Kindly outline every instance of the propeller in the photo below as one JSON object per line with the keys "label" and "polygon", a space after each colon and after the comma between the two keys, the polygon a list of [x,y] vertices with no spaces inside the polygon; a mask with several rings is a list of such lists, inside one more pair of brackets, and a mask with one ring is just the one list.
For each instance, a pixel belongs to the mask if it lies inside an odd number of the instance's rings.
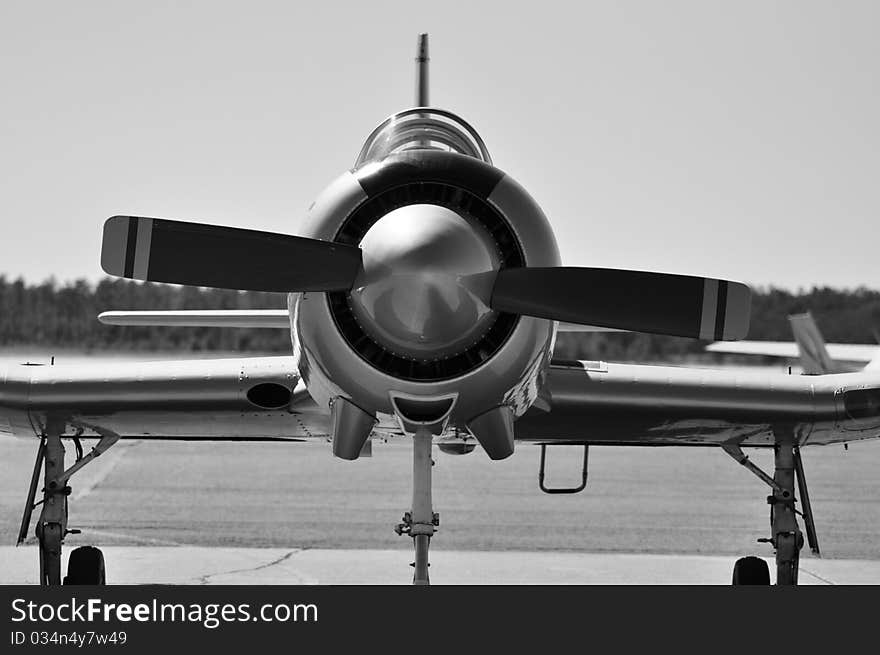
{"label": "propeller", "polygon": [[[459,278],[485,278],[486,283],[469,290],[494,310],[577,324],[718,341],[742,339],[749,329],[750,289],[742,283],[710,278],[614,269],[571,267],[520,267],[489,271]],[[360,247],[302,237],[235,228],[144,217],[114,216],[105,222],[101,266],[108,274],[142,280],[233,289],[282,292],[295,291],[350,291],[364,268]]]}
{"label": "propeller", "polygon": [[680,275],[612,269],[565,267],[532,268],[504,268],[498,272],[490,301],[491,307],[496,310],[573,323],[709,340],[734,340],[744,338],[749,328],[750,290],[746,285],[731,281]]}
{"label": "propeller", "polygon": [[243,290],[283,292],[288,291],[344,291],[350,289],[361,266],[361,252],[358,247],[301,237],[235,228],[153,218],[126,216],[114,216],[105,221],[100,265],[107,274],[139,280]]}

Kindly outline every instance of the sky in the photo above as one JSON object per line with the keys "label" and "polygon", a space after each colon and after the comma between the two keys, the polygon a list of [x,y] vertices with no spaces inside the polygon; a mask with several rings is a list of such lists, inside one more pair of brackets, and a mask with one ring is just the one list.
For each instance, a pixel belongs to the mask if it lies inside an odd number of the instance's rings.
{"label": "sky", "polygon": [[880,3],[783,1],[553,2],[258,2],[82,2],[7,2],[0,4],[0,274],[32,281],[102,278],[99,262],[102,223],[110,215],[127,214],[198,221],[294,234],[311,201],[332,179],[351,167],[367,133],[388,115],[413,105],[415,45],[419,31],[431,34],[431,104],[459,113],[482,134],[496,165],[524,185],[544,209],[558,236],[564,264],[648,270],[714,276],[797,290],[815,285],[880,288],[877,228],[880,223],[880,46],[876,37]]}

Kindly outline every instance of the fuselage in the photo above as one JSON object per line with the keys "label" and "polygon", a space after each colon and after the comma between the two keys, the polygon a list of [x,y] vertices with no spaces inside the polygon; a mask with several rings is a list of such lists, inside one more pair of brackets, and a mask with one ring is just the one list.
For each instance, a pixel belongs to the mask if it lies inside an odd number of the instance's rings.
{"label": "fuselage", "polygon": [[497,406],[510,407],[518,418],[536,401],[549,364],[555,333],[555,321],[495,312],[489,305],[494,274],[504,266],[559,266],[560,258],[554,235],[540,207],[517,182],[492,165],[478,136],[466,123],[446,112],[425,109],[398,113],[371,134],[354,169],[341,175],[315,201],[300,232],[303,236],[360,246],[364,254],[364,272],[349,293],[294,293],[289,296],[293,340],[300,373],[315,401],[326,408],[336,397],[344,397],[371,414],[401,414],[414,403],[426,408],[439,399],[450,399],[452,406],[443,422],[448,428],[463,427],[473,418]]}

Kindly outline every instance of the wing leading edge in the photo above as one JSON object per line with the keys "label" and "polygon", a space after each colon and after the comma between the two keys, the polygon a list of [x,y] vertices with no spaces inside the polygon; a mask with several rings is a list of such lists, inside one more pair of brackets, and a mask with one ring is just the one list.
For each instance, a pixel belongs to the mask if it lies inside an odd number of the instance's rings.
{"label": "wing leading edge", "polygon": [[170,311],[110,311],[99,314],[98,318],[100,322],[108,325],[129,326],[211,327],[244,328],[267,328],[290,329],[290,315],[287,309],[268,309],[266,310],[192,310]]}
{"label": "wing leading edge", "polygon": [[[796,359],[800,357],[797,342],[749,341],[741,341],[739,342],[716,342],[705,347],[707,351],[720,353],[765,356]],[[857,363],[868,363],[880,354],[880,346],[871,344],[844,344],[830,343],[826,345],[828,354],[835,360]]]}
{"label": "wing leading edge", "polygon": [[[290,315],[287,309],[264,309],[260,310],[215,310],[109,311],[99,314],[98,318],[101,323],[109,325],[126,326],[210,327],[231,328],[265,328],[290,329]],[[558,328],[560,332],[626,332],[613,328],[560,322]]]}
{"label": "wing leading edge", "polygon": [[327,438],[328,416],[315,405],[299,377],[292,357],[254,357],[248,358],[110,363],[57,366],[34,366],[20,365],[0,367],[0,435],[29,436],[39,433],[50,414],[67,420],[67,435],[100,436],[98,430],[109,430],[127,438],[168,439],[261,440]]}
{"label": "wing leading edge", "polygon": [[[771,445],[777,426],[792,427],[801,444],[837,443],[880,436],[880,371],[807,376],[593,362],[572,362],[550,367],[542,403],[515,422],[517,440],[548,443],[601,443],[627,445]],[[33,436],[40,433],[49,416],[63,417],[67,423],[65,436],[97,436],[108,430],[125,438],[154,439],[262,440],[328,439],[329,414],[314,403],[297,373],[293,357],[256,357],[209,360],[108,363],[62,366],[8,366],[0,369],[0,436]]]}
{"label": "wing leading edge", "polygon": [[825,444],[880,437],[880,373],[871,371],[816,376],[752,373],[737,371],[587,362],[573,362],[551,367],[547,380],[550,411],[531,410],[515,424],[517,439],[549,443],[598,443],[628,445],[719,445],[728,443],[757,446],[774,444],[774,431],[780,428],[792,429],[801,444]]}

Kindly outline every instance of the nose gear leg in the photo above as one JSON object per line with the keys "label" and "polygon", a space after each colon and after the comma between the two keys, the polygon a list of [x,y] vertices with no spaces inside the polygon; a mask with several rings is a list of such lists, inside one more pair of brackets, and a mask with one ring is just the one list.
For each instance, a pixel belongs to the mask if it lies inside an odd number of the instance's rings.
{"label": "nose gear leg", "polygon": [[429,585],[429,550],[430,540],[439,525],[439,514],[433,512],[432,503],[432,452],[433,435],[427,427],[419,427],[413,438],[413,491],[412,510],[404,514],[403,521],[394,528],[398,535],[407,534],[413,538],[415,555],[413,585]]}

